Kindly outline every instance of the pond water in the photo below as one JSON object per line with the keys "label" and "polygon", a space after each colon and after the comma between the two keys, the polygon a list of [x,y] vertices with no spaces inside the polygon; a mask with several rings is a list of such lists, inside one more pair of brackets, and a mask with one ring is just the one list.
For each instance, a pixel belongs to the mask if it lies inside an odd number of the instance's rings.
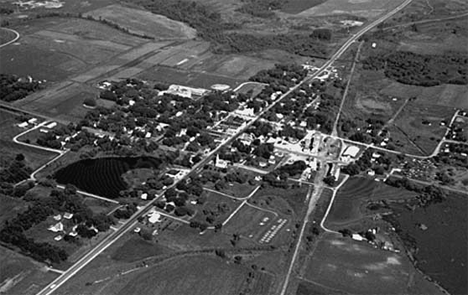
{"label": "pond water", "polygon": [[153,168],[158,169],[162,162],[160,159],[151,157],[113,157],[111,158],[85,159],[71,164],[57,171],[54,176],[57,182],[61,184],[72,184],[81,190],[108,198],[115,198],[119,197],[119,192],[126,189],[127,185],[121,175],[132,169],[145,168]]}

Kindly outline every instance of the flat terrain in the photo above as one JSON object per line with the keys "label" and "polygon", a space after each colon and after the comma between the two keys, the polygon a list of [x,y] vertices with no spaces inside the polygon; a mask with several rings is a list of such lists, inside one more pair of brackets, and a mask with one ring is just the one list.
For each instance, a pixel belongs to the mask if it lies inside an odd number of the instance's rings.
{"label": "flat terrain", "polygon": [[0,276],[0,293],[5,294],[20,294],[29,295],[35,294],[43,288],[50,281],[58,275],[47,271],[42,264],[38,263],[31,259],[6,248],[0,245],[0,263],[1,267]]}
{"label": "flat terrain", "polygon": [[187,25],[180,22],[174,21],[163,16],[152,14],[152,13],[136,9],[124,7],[119,5],[109,5],[86,13],[85,16],[91,16],[95,18],[101,18],[125,28],[130,32],[159,39],[191,39],[196,37],[196,31]]}
{"label": "flat terrain", "polygon": [[358,242],[332,234],[325,234],[318,244],[310,261],[303,279],[308,282],[316,285],[327,290],[325,294],[344,292],[354,294],[442,294],[435,286],[421,279],[420,275],[413,267],[405,255],[398,254],[373,248],[372,246],[364,242]]}
{"label": "flat terrain", "polygon": [[8,196],[0,195],[0,227],[3,227],[3,225],[6,221],[11,219],[15,217],[17,214],[22,212],[26,210],[28,206],[28,203],[19,198],[10,197]]}

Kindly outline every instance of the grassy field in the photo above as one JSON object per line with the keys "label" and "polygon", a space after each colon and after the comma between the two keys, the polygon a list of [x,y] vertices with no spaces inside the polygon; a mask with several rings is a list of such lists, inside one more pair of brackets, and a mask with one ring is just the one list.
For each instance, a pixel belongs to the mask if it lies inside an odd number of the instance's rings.
{"label": "grassy field", "polygon": [[369,0],[357,1],[349,0],[345,1],[339,0],[328,0],[323,3],[311,8],[303,11],[297,15],[302,16],[320,16],[325,15],[344,14],[348,14],[372,19],[382,14],[386,11],[388,11],[399,5],[399,4],[404,1],[400,0],[396,1],[388,0]]}
{"label": "grassy field", "polygon": [[29,147],[14,143],[13,141],[0,139],[0,158],[3,160],[11,161],[16,155],[21,153],[25,156],[25,160],[29,167],[31,167],[33,170],[38,168],[56,156],[56,154],[51,152],[41,150],[31,147]]}
{"label": "grassy field", "polygon": [[47,272],[42,264],[38,263],[31,259],[6,248],[0,246],[0,293],[5,294],[20,294],[29,295],[35,294],[38,292],[57,276],[57,274],[51,272]]}
{"label": "grassy field", "polygon": [[14,39],[16,35],[13,32],[5,30],[6,29],[0,28],[0,45],[4,44]]}
{"label": "grassy field", "polygon": [[[404,238],[408,236],[412,237],[418,248],[415,258],[418,260],[418,267],[426,274],[437,281],[452,294],[466,294],[468,290],[467,279],[467,264],[466,247],[468,236],[466,213],[468,209],[468,203],[465,195],[457,194],[448,194],[447,199],[441,203],[431,205],[425,208],[418,208],[413,211],[407,210],[403,204],[393,204],[389,207],[395,212],[395,217],[399,224],[402,231],[400,235]],[[427,227],[427,230],[422,230],[416,225],[423,224]]]}
{"label": "grassy field", "polygon": [[15,198],[3,195],[0,195],[0,228],[4,226],[3,225],[6,221],[11,219],[17,215],[17,214],[22,212],[26,210],[28,206],[28,203],[19,198]]}
{"label": "grassy field", "polygon": [[[366,243],[354,241],[348,238],[343,238],[333,234],[325,234],[318,244],[312,258],[309,262],[304,279],[322,287],[353,294],[442,294],[435,286],[417,277],[421,275],[414,270],[412,265],[404,254],[400,255],[390,252],[377,249]],[[328,290],[325,294],[330,294]],[[340,292],[331,292],[336,294]]]}
{"label": "grassy field", "polygon": [[119,247],[112,252],[111,257],[113,260],[125,262],[132,262],[141,260],[149,257],[171,253],[173,252],[166,247],[160,245],[156,242],[152,242],[146,241],[135,233],[124,236],[119,242]]}
{"label": "grassy field", "polygon": [[271,227],[277,223],[278,216],[270,212],[260,210],[256,208],[251,207],[245,204],[230,221],[224,226],[223,230],[228,233],[235,234],[239,234],[245,238],[249,238],[253,240],[258,242],[262,237]]}
{"label": "grassy field", "polygon": [[[252,199],[252,200],[256,200],[258,198],[263,198],[266,196],[271,196],[274,198],[278,197],[286,201],[288,205],[297,216],[305,209],[305,202],[308,189],[308,186],[300,186],[302,187],[287,189],[274,188],[270,187],[266,188],[262,188],[256,192]],[[290,215],[293,212],[289,212]]]}
{"label": "grassy field", "polygon": [[328,0],[289,0],[284,4],[280,10],[283,12],[291,14],[296,14],[321,4],[327,1]]}
{"label": "grassy field", "polygon": [[192,39],[196,37],[196,30],[183,23],[175,21],[159,15],[153,14],[149,12],[137,9],[129,8],[118,5],[110,5],[87,13],[84,16],[91,16],[95,18],[101,18],[116,24],[127,29],[131,32],[136,34],[149,36],[158,39]]}
{"label": "grassy field", "polygon": [[361,177],[352,177],[341,187],[337,194],[327,219],[326,225],[338,229],[342,228],[344,224],[359,220],[365,217],[365,216],[361,209],[368,201],[404,199],[413,197],[417,194],[401,189],[398,189],[370,179]]}
{"label": "grassy field", "polygon": [[394,122],[398,129],[402,132],[418,146],[423,151],[428,155],[430,155],[438,144],[438,140],[441,140],[446,131],[445,127],[440,125],[441,121],[449,122],[454,113],[453,108],[449,107],[436,106],[416,101],[408,103],[400,114],[396,118]]}

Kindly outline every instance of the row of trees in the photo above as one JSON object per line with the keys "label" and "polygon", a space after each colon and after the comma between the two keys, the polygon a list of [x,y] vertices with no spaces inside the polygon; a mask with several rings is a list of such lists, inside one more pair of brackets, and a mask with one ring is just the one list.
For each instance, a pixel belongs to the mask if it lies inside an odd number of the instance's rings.
{"label": "row of trees", "polygon": [[41,89],[41,85],[38,81],[32,80],[25,78],[21,78],[15,75],[7,74],[0,74],[0,100],[4,101],[9,102],[21,99],[25,97],[31,93],[40,89]]}

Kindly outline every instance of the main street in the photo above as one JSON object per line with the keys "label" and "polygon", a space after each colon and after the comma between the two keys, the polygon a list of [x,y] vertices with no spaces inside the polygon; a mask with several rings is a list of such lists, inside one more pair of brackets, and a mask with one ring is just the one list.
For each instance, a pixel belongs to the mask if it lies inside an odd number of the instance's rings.
{"label": "main street", "polygon": [[[330,59],[326,62],[314,73],[308,76],[302,81],[278,98],[262,111],[248,123],[240,127],[236,133],[222,142],[201,161],[195,165],[189,173],[183,178],[177,181],[167,189],[174,187],[179,182],[199,172],[212,158],[216,154],[223,148],[228,145],[237,138],[249,128],[261,117],[281,101],[297,90],[305,83],[309,82],[321,74],[331,65],[357,40],[363,35],[382,22],[409,4],[413,0],[406,0],[394,9],[383,16],[367,25],[357,33],[350,37]],[[118,239],[132,228],[137,223],[137,219],[147,213],[154,204],[165,192],[165,190],[160,193],[158,197],[147,203],[142,209],[137,212],[115,231],[111,233],[67,270],[38,293],[40,295],[47,295],[52,293],[71,278]],[[285,283],[287,287],[289,276]],[[281,293],[284,294],[286,287]]]}

